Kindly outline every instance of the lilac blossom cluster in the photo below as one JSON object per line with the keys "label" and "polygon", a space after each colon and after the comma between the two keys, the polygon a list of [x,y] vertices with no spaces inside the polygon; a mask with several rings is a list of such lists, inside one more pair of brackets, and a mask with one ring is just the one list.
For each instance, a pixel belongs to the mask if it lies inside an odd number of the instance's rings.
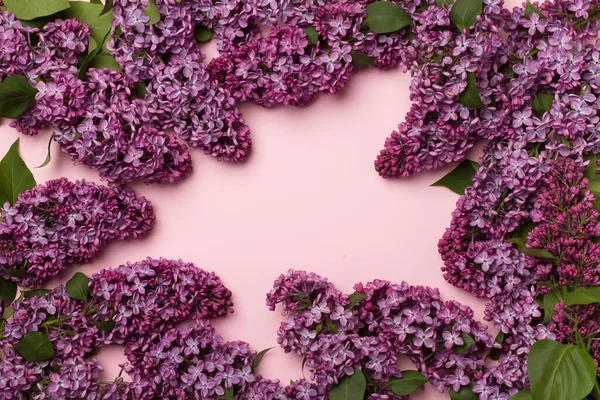
{"label": "lilac blossom cluster", "polygon": [[[258,362],[256,353],[244,341],[226,342],[214,331],[208,320],[225,315],[231,311],[231,292],[223,286],[218,277],[184,262],[150,258],[140,262],[131,263],[95,274],[89,282],[89,293],[83,300],[72,297],[64,286],[48,291],[28,295],[10,305],[11,318],[0,322],[0,346],[4,348],[0,368],[0,400],[33,399],[149,400],[159,398],[182,398],[214,400],[227,396],[240,400],[248,400],[260,398],[284,400],[326,400],[323,388],[304,379],[282,386],[278,381],[265,379],[255,372]],[[113,381],[101,380],[102,366],[90,355],[99,348],[112,344],[124,344],[128,363],[121,365],[121,372]],[[46,361],[27,361],[18,351],[19,341],[33,331],[44,334],[56,352]],[[176,326],[190,320],[192,324],[182,328]]]}
{"label": "lilac blossom cluster", "polygon": [[106,242],[131,238],[137,238],[151,230],[155,216],[151,203],[143,197],[137,197],[131,189],[119,187],[111,188],[95,184],[84,180],[71,182],[64,178],[50,181],[20,194],[16,203],[12,207],[7,203],[0,211],[0,277],[16,282],[20,286],[31,288],[39,287],[70,265],[88,262]]}
{"label": "lilac blossom cluster", "polygon": [[[204,152],[224,161],[243,161],[251,148],[250,132],[229,91],[210,76],[203,62],[204,57],[194,36],[197,14],[211,2],[196,1],[178,2],[170,0],[157,2],[162,19],[154,24],[149,24],[151,18],[143,12],[150,5],[148,0],[119,0],[114,2],[113,39],[106,45],[122,67],[125,74],[136,81],[148,83],[147,101],[153,125],[163,130],[172,129],[184,140],[192,146],[202,148]],[[219,9],[235,5],[222,4]]]}
{"label": "lilac blossom cluster", "polygon": [[[430,42],[436,45],[419,47],[411,88],[411,100],[416,101],[405,120],[386,142],[385,147],[374,164],[383,177],[403,177],[428,169],[438,168],[449,162],[464,159],[467,150],[480,138],[496,141],[511,140],[529,143],[544,142],[551,130],[569,139],[576,139],[572,144],[572,148],[586,147],[585,152],[598,146],[591,125],[596,117],[589,107],[595,97],[597,69],[594,59],[598,44],[591,44],[597,36],[599,26],[592,12],[600,6],[600,1],[574,2],[563,0],[515,8],[511,13],[501,8],[502,0],[484,0],[484,10],[477,23],[469,30],[461,32],[445,23],[445,32],[428,30],[414,43],[422,44]],[[481,103],[477,108],[464,106],[461,96],[468,84],[468,74],[473,73]],[[555,97],[551,112],[545,115],[535,115],[535,96],[540,94]],[[497,33],[500,28],[509,33],[508,38],[502,39]],[[565,150],[566,146],[558,142],[551,146]]]}
{"label": "lilac blossom cluster", "polygon": [[[72,298],[63,285],[49,292],[30,296],[11,304],[12,317],[0,325],[0,344],[5,350],[0,366],[0,399],[20,399],[30,395],[37,399],[130,399],[153,398],[141,396],[142,391],[159,390],[154,375],[144,375],[144,362],[141,358],[138,364],[123,367],[133,381],[125,383],[121,376],[114,381],[104,382],[98,378],[101,367],[95,360],[87,357],[93,350],[105,345],[125,343],[132,356],[146,339],[148,344],[160,336],[167,338],[175,324],[190,319],[214,318],[228,314],[231,307],[231,292],[224,287],[217,276],[180,261],[146,259],[141,262],[124,265],[113,270],[104,270],[92,277],[89,285],[90,293],[85,300]],[[48,361],[27,361],[15,351],[20,340],[32,331],[45,334],[56,351]],[[211,336],[205,323],[181,334],[182,341],[192,338],[198,341],[196,350],[208,347],[202,345],[204,337]],[[215,357],[228,357],[234,354],[236,344],[231,344],[227,354],[223,349],[215,349]],[[251,354],[247,352],[246,357],[250,359]],[[231,379],[237,380],[237,374]],[[215,338],[215,345],[220,341]]]}
{"label": "lilac blossom cluster", "polygon": [[[595,307],[554,305],[542,301],[543,296],[562,287],[597,286],[598,249],[592,238],[598,234],[598,213],[594,208],[595,195],[587,189],[589,182],[584,176],[588,163],[583,159],[600,151],[597,132],[598,112],[596,107],[599,43],[595,41],[599,26],[591,14],[600,6],[595,2],[577,2],[558,1],[529,5],[528,11],[516,7],[502,26],[507,32],[508,62],[501,63],[495,68],[506,76],[504,109],[506,116],[493,128],[505,132],[486,146],[472,185],[459,200],[450,226],[439,243],[446,279],[451,283],[479,297],[487,298],[486,317],[503,333],[502,355],[492,374],[477,376],[473,391],[485,399],[500,395],[502,399],[508,398],[512,388],[527,388],[526,356],[535,341],[548,338],[568,343],[580,343],[575,340],[581,334],[592,343],[596,334]],[[581,318],[581,333],[572,323]],[[599,349],[595,347],[591,354],[597,359]],[[535,298],[543,304],[544,321],[541,308]]]}
{"label": "lilac blossom cluster", "polygon": [[[325,391],[345,376],[352,375],[357,367],[368,377],[368,399],[404,398],[393,393],[387,384],[392,379],[402,377],[397,365],[399,356],[408,356],[420,371],[441,391],[452,389],[458,391],[471,383],[471,377],[485,366],[482,357],[495,347],[499,347],[488,333],[485,325],[474,320],[472,309],[453,301],[443,302],[437,290],[403,283],[397,284],[379,280],[355,287],[356,293],[349,297],[343,294],[324,278],[313,273],[290,271],[276,280],[273,290],[267,295],[267,304],[272,311],[279,305],[288,318],[278,329],[278,342],[286,352],[294,352],[305,357],[307,367],[316,381]],[[359,302],[352,301],[358,295]]]}

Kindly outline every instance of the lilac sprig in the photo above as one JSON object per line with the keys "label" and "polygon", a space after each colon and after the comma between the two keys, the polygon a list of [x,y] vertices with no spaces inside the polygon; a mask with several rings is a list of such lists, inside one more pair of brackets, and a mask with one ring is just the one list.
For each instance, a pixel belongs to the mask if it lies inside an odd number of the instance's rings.
{"label": "lilac sprig", "polygon": [[475,373],[484,368],[482,357],[494,347],[499,347],[488,333],[486,326],[473,320],[472,310],[455,302],[442,302],[438,290],[422,287],[414,287],[404,283],[397,285],[384,281],[375,281],[366,285],[359,284],[355,286],[356,292],[350,298],[337,290],[331,283],[315,274],[301,271],[290,271],[276,280],[273,290],[267,295],[267,304],[272,311],[279,303],[287,317],[278,330],[278,341],[286,352],[293,351],[305,357],[307,367],[318,384],[327,392],[329,387],[338,383],[341,378],[353,374],[357,368],[368,377],[367,395],[374,399],[383,396],[400,399],[387,384],[402,376],[397,364],[399,355],[407,355],[422,373],[441,391],[452,388],[457,391],[470,384]]}
{"label": "lilac sprig", "polygon": [[142,197],[137,197],[132,190],[125,188],[111,188],[95,184],[84,180],[71,182],[64,178],[51,181],[20,194],[16,203],[12,207],[7,203],[0,211],[0,276],[21,286],[32,288],[39,287],[70,265],[86,263],[96,254],[105,243],[116,240],[124,240],[141,236],[151,230],[155,216],[151,203]]}

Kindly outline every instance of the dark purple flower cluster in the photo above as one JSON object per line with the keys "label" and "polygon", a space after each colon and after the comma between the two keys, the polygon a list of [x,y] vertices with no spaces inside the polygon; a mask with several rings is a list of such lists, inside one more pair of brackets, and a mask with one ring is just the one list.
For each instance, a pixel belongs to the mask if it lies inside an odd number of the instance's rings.
{"label": "dark purple flower cluster", "polygon": [[343,377],[354,373],[355,368],[361,369],[370,383],[367,392],[369,399],[393,398],[398,399],[403,397],[394,394],[386,384],[392,379],[402,377],[397,365],[399,355],[407,355],[422,373],[441,391],[452,388],[457,391],[469,384],[474,373],[484,367],[482,356],[496,346],[485,325],[474,320],[472,310],[456,302],[441,301],[439,292],[435,289],[377,280],[366,285],[356,284],[356,294],[349,297],[344,295],[325,279],[314,274],[301,271],[290,271],[275,281],[274,288],[267,296],[267,304],[273,311],[279,303],[287,317],[278,330],[278,341],[286,352],[294,352],[305,357],[307,367],[318,384],[326,390],[330,385],[335,384]]}
{"label": "dark purple flower cluster", "polygon": [[84,181],[69,182],[66,178],[61,178],[36,187],[19,195],[18,201],[12,206],[5,204],[0,211],[0,277],[16,282],[21,286],[30,288],[39,287],[70,265],[88,262],[104,244],[110,241],[136,238],[151,230],[155,218],[151,203],[142,197],[137,197],[131,189],[120,187],[111,188]]}
{"label": "dark purple flower cluster", "polygon": [[194,36],[197,15],[207,2],[197,1],[178,2],[173,0],[157,2],[162,19],[155,24],[149,24],[151,18],[143,12],[149,5],[148,0],[120,0],[114,2],[114,15],[113,32],[118,26],[119,34],[115,33],[108,47],[122,67],[125,74],[136,80],[148,83],[147,101],[153,124],[161,129],[172,129],[191,146],[203,148],[204,152],[224,161],[243,161],[251,149],[250,132],[229,91],[219,85],[208,73],[203,62],[204,57]]}

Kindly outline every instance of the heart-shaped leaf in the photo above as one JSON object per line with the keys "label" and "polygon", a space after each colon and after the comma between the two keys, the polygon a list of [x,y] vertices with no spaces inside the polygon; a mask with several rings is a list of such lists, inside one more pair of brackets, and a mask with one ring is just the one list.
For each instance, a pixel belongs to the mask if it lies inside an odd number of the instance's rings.
{"label": "heart-shaped leaf", "polygon": [[364,68],[369,66],[373,64],[377,59],[378,58],[370,56],[354,51],[351,52],[352,59],[352,63],[355,67],[360,68]]}
{"label": "heart-shaped leaf", "polygon": [[111,319],[109,320],[103,321],[99,321],[92,323],[101,331],[110,331],[115,327],[116,323]]}
{"label": "heart-shaped leaf", "polygon": [[533,105],[533,112],[539,117],[543,116],[543,114],[550,111],[555,97],[554,94],[542,93],[538,93],[534,96]]}
{"label": "heart-shaped leaf", "polygon": [[556,289],[552,289],[552,290],[544,294],[542,300],[542,304],[544,312],[544,316],[543,321],[545,325],[551,322],[553,318],[556,313],[554,308],[562,299],[559,293]]}
{"label": "heart-shaped leaf", "polygon": [[312,45],[316,45],[319,39],[318,31],[313,27],[309,27],[304,30],[304,31],[307,37],[307,38]]}
{"label": "heart-shaped leaf", "polygon": [[591,304],[600,303],[600,286],[594,286],[592,287],[580,287],[576,288],[572,291],[564,294],[563,298],[565,305],[569,306],[574,305],[586,305]]}
{"label": "heart-shaped leaf", "polygon": [[459,96],[459,102],[466,107],[474,109],[480,109],[484,107],[477,87],[477,83],[475,74],[470,71],[467,75],[467,85],[465,89]]}
{"label": "heart-shaped leaf", "polygon": [[66,290],[69,296],[74,299],[78,300],[87,301],[89,293],[89,278],[84,274],[78,271],[66,284]]}
{"label": "heart-shaped leaf", "polygon": [[252,371],[255,371],[258,367],[262,361],[264,357],[269,351],[273,349],[274,348],[267,348],[258,353],[254,359],[252,365]]}
{"label": "heart-shaped leaf", "polygon": [[366,294],[360,292],[356,292],[348,296],[348,299],[349,303],[346,307],[346,309],[352,309],[360,302],[368,297]]}
{"label": "heart-shaped leaf", "polygon": [[462,331],[460,335],[463,340],[464,344],[460,346],[456,346],[452,347],[452,351],[458,354],[465,354],[471,347],[475,342],[475,340],[468,334]]}
{"label": "heart-shaped leaf", "polygon": [[53,356],[55,351],[52,344],[49,340],[47,335],[41,332],[33,331],[26,334],[14,347],[15,351],[27,361],[31,361],[33,362],[49,360]]}
{"label": "heart-shaped leaf", "polygon": [[16,297],[17,287],[16,283],[13,282],[0,277],[0,299],[4,304],[6,306],[10,305]]}
{"label": "heart-shaped leaf", "polygon": [[213,36],[213,32],[209,29],[205,27],[201,26],[199,26],[195,28],[194,32],[194,36],[197,41],[202,42],[207,42],[211,40]]}
{"label": "heart-shaped leaf", "polygon": [[234,400],[234,392],[233,387],[229,388],[226,388],[224,389],[225,391],[223,395],[219,396],[218,395],[219,399],[226,400]]}
{"label": "heart-shaped leaf", "polygon": [[411,16],[401,7],[397,4],[385,1],[376,1],[368,6],[366,10],[366,17],[363,23],[371,32],[378,33],[390,33],[395,32],[411,24],[412,20]]}
{"label": "heart-shaped leaf", "polygon": [[145,24],[148,25],[153,25],[160,21],[160,16],[161,18],[160,12],[156,4],[156,0],[149,0],[149,4],[144,11],[144,13],[150,17],[150,20]]}
{"label": "heart-shaped leaf", "polygon": [[411,394],[418,388],[428,382],[427,378],[419,372],[415,370],[406,370],[401,372],[401,378],[394,378],[390,379],[386,385],[392,390],[392,392],[400,396],[407,396]]}
{"label": "heart-shaped leaf", "polygon": [[537,8],[533,6],[530,0],[526,0],[526,5],[524,11],[524,16],[528,19],[530,18],[533,13],[535,13],[539,15],[541,19],[545,19],[546,18],[542,11]]}
{"label": "heart-shaped leaf", "polygon": [[465,189],[473,184],[473,177],[475,173],[479,168],[479,164],[470,160],[463,160],[455,169],[430,186],[442,186],[447,188],[460,195],[464,195]]}
{"label": "heart-shaped leaf", "polygon": [[19,139],[17,139],[10,148],[8,152],[0,162],[0,206],[7,202],[13,206],[18,199],[19,194],[36,186],[36,182],[31,172],[20,156],[18,148],[19,146]]}
{"label": "heart-shaped leaf", "polygon": [[479,395],[473,392],[472,387],[473,386],[466,386],[464,387],[463,387],[457,392],[452,389],[449,392],[451,400],[479,400]]}
{"label": "heart-shaped leaf", "polygon": [[69,8],[70,5],[68,0],[4,0],[4,3],[8,11],[14,13],[17,18],[24,20],[31,20],[40,17],[48,16]]}
{"label": "heart-shaped leaf", "polygon": [[36,88],[32,87],[25,76],[21,75],[12,75],[5,78],[0,84],[0,117],[15,119],[21,116],[37,103],[35,97],[38,92]]}
{"label": "heart-shaped leaf", "polygon": [[24,291],[23,293],[23,297],[26,298],[37,297],[41,298],[42,297],[46,294],[50,292],[50,290],[48,289],[35,289],[37,290],[32,290]]}
{"label": "heart-shaped leaf", "polygon": [[512,396],[511,396],[509,400],[532,400],[531,392],[529,390],[525,390],[525,391],[520,392]]}
{"label": "heart-shaped leaf", "polygon": [[340,379],[337,385],[333,385],[330,390],[330,400],[363,400],[366,389],[366,378],[362,371],[356,368],[353,375],[346,376]]}
{"label": "heart-shaped leaf", "polygon": [[483,0],[456,0],[452,6],[450,13],[450,18],[455,26],[462,30],[469,28],[475,24],[478,16],[483,12]]}
{"label": "heart-shaped leaf", "polygon": [[537,342],[532,345],[527,361],[528,374],[531,387],[532,400],[550,400],[583,399],[592,391],[596,380],[596,369],[593,358],[584,350],[576,346],[563,344],[555,341],[546,339]]}

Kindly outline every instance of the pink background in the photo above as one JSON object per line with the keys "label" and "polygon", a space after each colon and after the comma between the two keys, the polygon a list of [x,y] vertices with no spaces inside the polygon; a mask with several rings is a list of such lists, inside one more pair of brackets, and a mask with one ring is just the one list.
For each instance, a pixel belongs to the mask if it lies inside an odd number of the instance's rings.
{"label": "pink background", "polygon": [[[409,76],[397,70],[387,72],[368,70],[356,74],[341,94],[328,97],[322,96],[309,107],[300,109],[279,107],[269,110],[245,103],[241,109],[253,135],[253,151],[247,163],[237,165],[218,162],[196,149],[192,149],[194,173],[179,184],[156,186],[133,185],[137,193],[153,201],[157,217],[154,230],[141,240],[108,244],[93,263],[70,269],[47,287],[63,283],[77,270],[88,274],[149,256],[181,259],[217,273],[234,295],[235,313],[213,323],[225,340],[247,340],[256,351],[275,346],[260,366],[259,374],[285,382],[302,377],[300,357],[282,352],[276,342],[276,331],[283,317],[265,307],[265,296],[278,276],[291,268],[312,271],[327,277],[343,291],[351,294],[353,284],[377,278],[440,288],[444,298],[457,300],[470,305],[481,320],[483,313],[483,302],[446,283],[440,270],[442,263],[437,251],[437,242],[448,225],[458,196],[447,189],[428,186],[452,169],[448,168],[401,181],[388,181],[380,178],[373,168],[373,162],[388,135],[403,119],[409,107]],[[21,154],[39,183],[62,176],[99,182],[98,176],[85,166],[73,166],[67,155],[61,153],[55,142],[52,147],[52,160],[46,168],[32,169],[45,160],[49,131],[34,137],[21,136]],[[105,368],[106,379],[114,376],[118,371],[117,363],[126,361],[121,348],[102,349],[98,357]],[[20,136],[4,121],[0,128],[0,156]],[[431,387],[413,399],[448,399]]]}

